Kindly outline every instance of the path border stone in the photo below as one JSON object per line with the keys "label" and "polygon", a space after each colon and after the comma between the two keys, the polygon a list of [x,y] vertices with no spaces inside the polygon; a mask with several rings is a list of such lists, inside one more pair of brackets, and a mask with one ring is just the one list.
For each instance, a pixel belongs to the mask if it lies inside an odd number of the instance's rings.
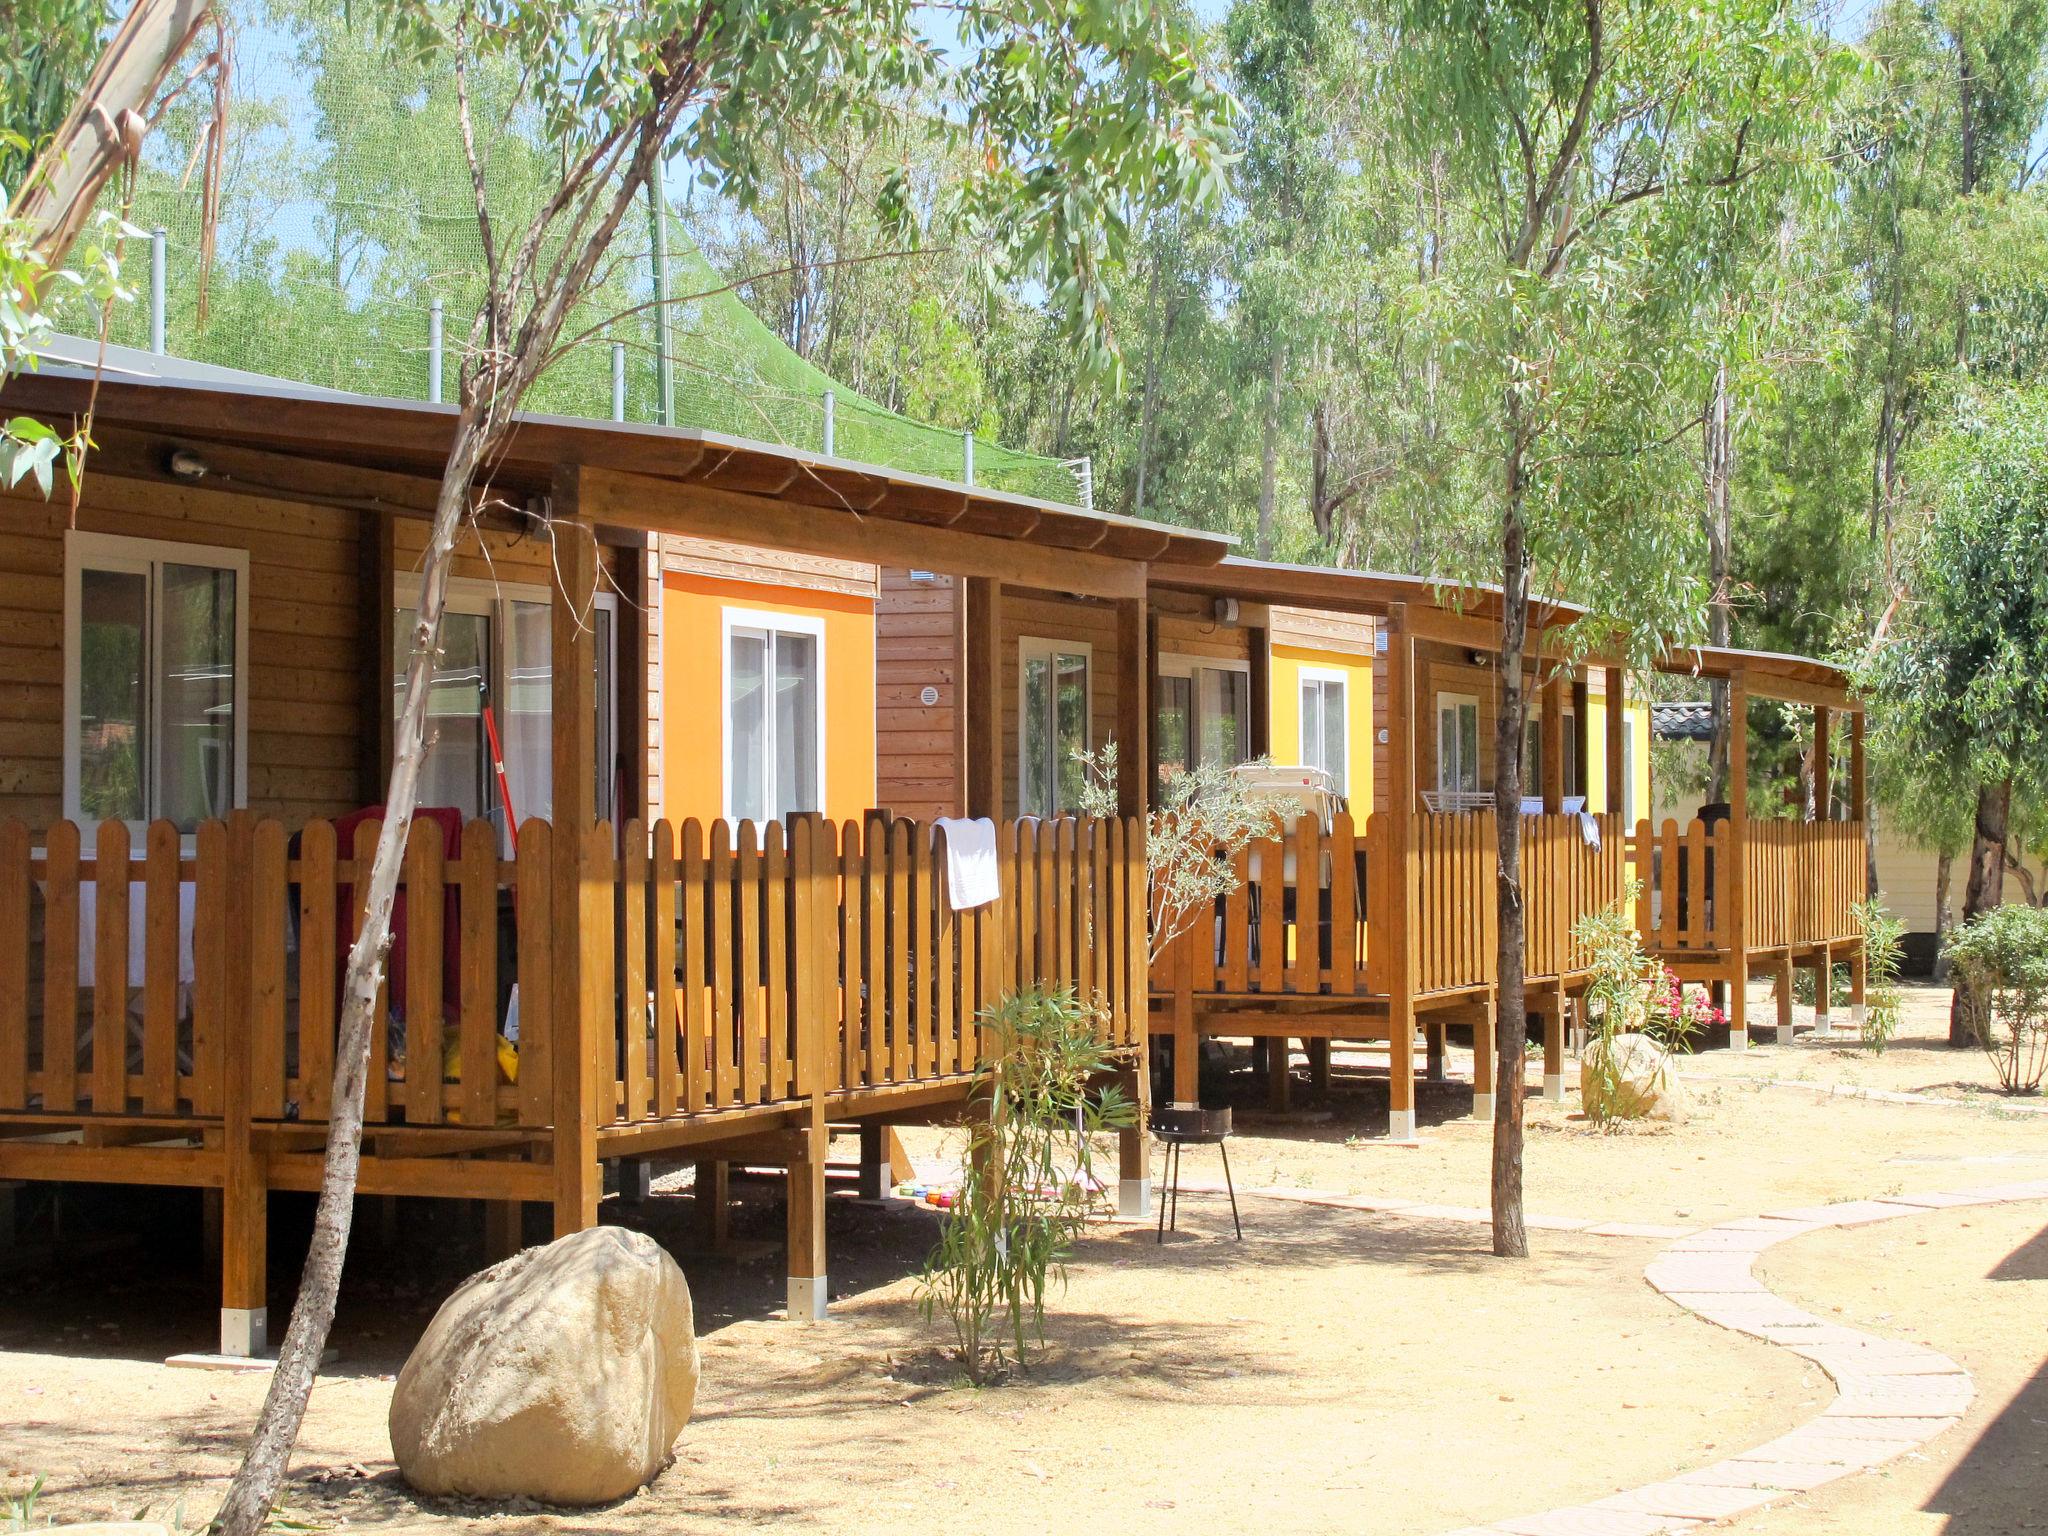
{"label": "path border stone", "polygon": [[1645,1280],[1660,1294],[1710,1323],[1786,1348],[1821,1367],[1836,1385],[1837,1398],[1814,1419],[1771,1441],[1693,1471],[1587,1502],[1459,1529],[1448,1536],[1659,1536],[1694,1531],[1887,1463],[1921,1447],[1959,1423],[1975,1398],[1974,1382],[1961,1364],[1931,1348],[1858,1330],[1807,1313],[1769,1291],[1754,1274],[1755,1260],[1774,1245],[1813,1233],[1960,1207],[2048,1199],[2048,1180],[1778,1211],[1719,1224],[1671,1241],[1645,1269]]}

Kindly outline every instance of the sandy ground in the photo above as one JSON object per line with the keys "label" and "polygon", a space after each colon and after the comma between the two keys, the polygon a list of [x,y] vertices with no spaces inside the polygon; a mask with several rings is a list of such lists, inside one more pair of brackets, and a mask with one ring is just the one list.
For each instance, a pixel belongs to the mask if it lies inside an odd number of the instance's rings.
{"label": "sandy ground", "polygon": [[[676,1464],[639,1498],[587,1514],[422,1505],[395,1478],[384,1428],[391,1374],[437,1301],[481,1256],[474,1213],[445,1203],[408,1203],[388,1243],[369,1221],[336,1334],[343,1356],[317,1390],[288,1502],[292,1515],[328,1529],[655,1532],[773,1523],[859,1534],[919,1527],[1013,1534],[1096,1526],[1145,1534],[1202,1525],[1281,1532],[1427,1532],[1587,1499],[1703,1464],[1803,1422],[1830,1398],[1824,1377],[1792,1356],[1691,1319],[1641,1282],[1654,1240],[1539,1231],[1528,1264],[1493,1261],[1481,1224],[1299,1205],[1246,1194],[1246,1243],[1231,1242],[1220,1196],[1187,1200],[1181,1236],[1157,1247],[1149,1229],[1104,1227],[1081,1248],[1041,1362],[994,1390],[966,1390],[915,1309],[912,1275],[937,1230],[928,1213],[834,1200],[830,1214],[836,1320],[814,1327],[778,1322],[780,1199],[768,1182],[743,1185],[736,1236],[769,1240],[749,1262],[691,1256],[687,1194],[606,1215],[650,1230],[680,1253],[698,1302],[706,1380]],[[39,1264],[32,1245],[0,1288],[0,1489],[47,1479],[38,1516],[210,1515],[263,1389],[262,1379],[169,1370],[157,1362],[211,1334],[214,1303],[180,1203],[71,1195],[58,1256]],[[1769,1275],[1805,1304],[1839,1305],[1850,1322],[1928,1340],[1979,1372],[1979,1412],[1912,1466],[1802,1500],[1822,1526],[1766,1515],[1755,1530],[2023,1532],[2048,1504],[2042,1455],[2048,1312],[2040,1296],[2048,1206],[1985,1215],[1964,1211],[1807,1239],[1771,1255]],[[1689,1125],[1605,1136],[1572,1117],[1574,1106],[1530,1101],[1529,1208],[1538,1214],[1688,1225],[1823,1200],[2037,1178],[2048,1173],[2048,1119],[1974,1107],[1907,1107],[1711,1081]],[[1363,1055],[1343,1058],[1333,1092],[1282,1123],[1246,1127],[1231,1146],[1240,1191],[1276,1183],[1470,1207],[1485,1203],[1488,1140],[1461,1082],[1427,1085],[1420,1147],[1385,1144],[1385,1082]],[[1904,1040],[1890,1053],[1927,1077],[1960,1076],[1971,1057]],[[288,1253],[303,1209],[280,1201],[273,1252]],[[1265,1101],[1249,1076],[1217,1087],[1247,1106]],[[1834,1051],[1784,1051],[1826,1078]],[[927,1131],[912,1150],[940,1160],[946,1138]],[[1189,1155],[1189,1178],[1218,1178],[1219,1164]],[[1750,1076],[1759,1061],[1755,1051],[1725,1067]]]}

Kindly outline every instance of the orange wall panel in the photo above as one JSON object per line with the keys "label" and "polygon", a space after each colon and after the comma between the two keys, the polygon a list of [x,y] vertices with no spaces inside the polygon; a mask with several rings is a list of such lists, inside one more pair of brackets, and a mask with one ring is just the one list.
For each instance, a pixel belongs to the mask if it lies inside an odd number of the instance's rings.
{"label": "orange wall panel", "polygon": [[724,814],[725,702],[722,695],[724,616],[728,609],[820,619],[824,624],[823,674],[825,728],[824,809],[833,820],[856,819],[876,802],[875,614],[871,597],[669,572],[664,576],[662,600],[663,754],[662,811],[676,823],[693,816],[707,824]]}

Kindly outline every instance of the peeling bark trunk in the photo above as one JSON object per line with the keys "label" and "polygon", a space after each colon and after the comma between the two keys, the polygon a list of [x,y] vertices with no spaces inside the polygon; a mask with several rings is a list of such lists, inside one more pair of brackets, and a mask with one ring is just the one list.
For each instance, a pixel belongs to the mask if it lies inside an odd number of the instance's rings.
{"label": "peeling bark trunk", "polygon": [[[1705,430],[1705,466],[1710,599],[1708,614],[1710,643],[1724,648],[1731,643],[1730,556],[1731,533],[1730,488],[1733,466],[1732,434],[1729,421],[1726,364],[1717,369]],[[1708,801],[1726,802],[1730,780],[1729,752],[1732,735],[1729,688],[1725,678],[1710,682],[1711,714]]]}
{"label": "peeling bark trunk", "polygon": [[[1963,924],[2002,903],[2009,827],[2012,781],[2008,779],[1980,787],[1977,799],[1974,834],[1962,916]],[[1962,996],[1952,998],[1949,1034],[1950,1046],[1968,1046],[1974,1044],[1966,1019]]]}
{"label": "peeling bark trunk", "polygon": [[1502,603],[1501,640],[1496,669],[1498,697],[1495,746],[1495,793],[1498,867],[1496,895],[1498,914],[1495,1118],[1492,1152],[1491,1187],[1493,1253],[1506,1257],[1528,1256],[1523,1187],[1524,1096],[1527,1016],[1523,955],[1525,921],[1523,887],[1520,879],[1522,770],[1521,745],[1528,709],[1522,660],[1527,636],[1530,565],[1524,520],[1525,430],[1521,401],[1511,385],[1503,405],[1509,440],[1502,531]]}

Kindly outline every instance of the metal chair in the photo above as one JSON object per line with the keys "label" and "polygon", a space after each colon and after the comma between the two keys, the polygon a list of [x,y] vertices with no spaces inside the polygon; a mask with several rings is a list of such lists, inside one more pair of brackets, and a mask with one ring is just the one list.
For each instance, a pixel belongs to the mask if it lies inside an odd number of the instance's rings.
{"label": "metal chair", "polygon": [[1220,1149],[1237,1241],[1242,1241],[1242,1231],[1228,1159],[1227,1141],[1232,1129],[1232,1112],[1230,1108],[1205,1109],[1198,1106],[1170,1106],[1154,1109],[1150,1129],[1166,1145],[1162,1182],[1167,1186],[1160,1199],[1157,1242],[1162,1244],[1166,1230],[1177,1230],[1177,1211],[1182,1150],[1187,1144],[1215,1144]]}

